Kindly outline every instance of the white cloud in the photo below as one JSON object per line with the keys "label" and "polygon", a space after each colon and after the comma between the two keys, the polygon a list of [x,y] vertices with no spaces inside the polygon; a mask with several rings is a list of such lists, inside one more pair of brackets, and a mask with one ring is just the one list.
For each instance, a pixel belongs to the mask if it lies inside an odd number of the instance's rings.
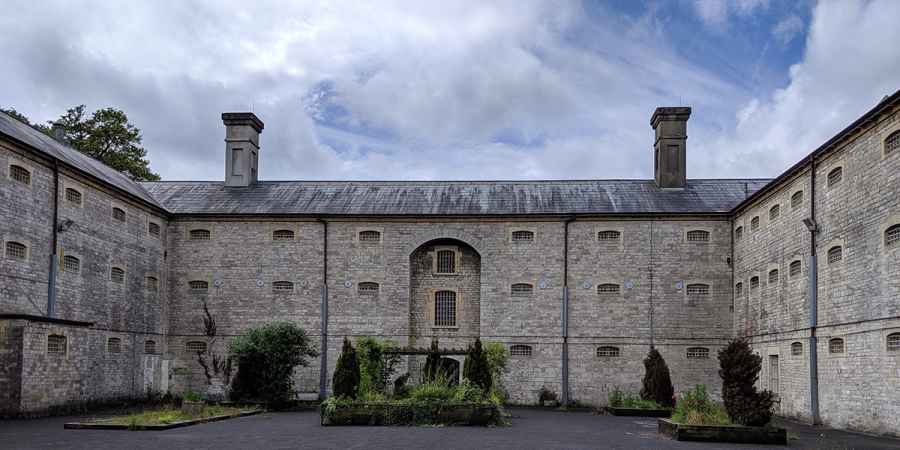
{"label": "white cloud", "polygon": [[775,37],[783,46],[788,44],[803,31],[804,23],[800,17],[794,14],[792,14],[780,20],[773,28],[772,32]]}
{"label": "white cloud", "polygon": [[695,12],[704,23],[715,28],[722,29],[732,15],[743,16],[749,16],[761,10],[765,10],[769,5],[769,0],[694,0],[693,4]]}

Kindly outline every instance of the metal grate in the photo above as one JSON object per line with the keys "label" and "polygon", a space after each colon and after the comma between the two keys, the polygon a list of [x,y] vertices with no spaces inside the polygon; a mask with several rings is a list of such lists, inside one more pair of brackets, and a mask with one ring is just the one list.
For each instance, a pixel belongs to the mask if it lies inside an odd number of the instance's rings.
{"label": "metal grate", "polygon": [[27,246],[21,243],[13,241],[7,241],[5,248],[6,256],[13,259],[24,260],[27,258]]}
{"label": "metal grate", "polygon": [[842,246],[834,246],[828,250],[827,259],[829,264],[840,262],[842,259]]}
{"label": "metal grate", "polygon": [[769,220],[772,221],[777,220],[780,215],[780,205],[775,205],[770,208],[769,213]]}
{"label": "metal grate", "polygon": [[10,165],[9,170],[10,178],[16,181],[21,182],[29,186],[31,181],[31,176],[30,172],[26,168],[16,165]]}
{"label": "metal grate", "polygon": [[775,284],[778,282],[779,276],[779,271],[778,269],[774,269],[768,272],[768,283],[771,284]]}
{"label": "metal grate", "polygon": [[153,292],[157,292],[158,290],[158,280],[157,278],[152,276],[148,276],[147,278],[146,276],[146,287],[148,291]]}
{"label": "metal grate", "polygon": [[272,291],[275,293],[289,293],[294,291],[294,283],[289,281],[275,281],[272,285]]}
{"label": "metal grate", "polygon": [[156,342],[152,340],[147,340],[144,344],[144,353],[147,354],[156,354],[157,352],[156,346]]}
{"label": "metal grate", "polygon": [[67,337],[60,335],[49,335],[47,339],[47,353],[54,354],[65,354],[67,351]]}
{"label": "metal grate", "polygon": [[606,230],[598,232],[598,241],[618,241],[622,234],[618,231],[612,230]]}
{"label": "metal grate", "polygon": [[692,242],[708,242],[711,234],[707,231],[701,230],[692,230],[687,232],[687,241]]}
{"label": "metal grate", "polygon": [[759,229],[760,221],[760,220],[759,216],[754,216],[751,220],[751,226],[750,224],[751,231],[755,231]]}
{"label": "metal grate", "polygon": [[599,346],[596,351],[596,357],[620,357],[620,351],[619,347],[611,346]]}
{"label": "metal grate", "polygon": [[112,215],[113,219],[114,219],[121,222],[125,222],[126,220],[126,214],[124,210],[120,208],[116,207],[115,206],[112,210]]}
{"label": "metal grate", "polygon": [[801,356],[803,353],[803,344],[800,342],[795,342],[791,344],[791,352],[792,356]]}
{"label": "metal grate", "polygon": [[80,206],[82,203],[82,194],[78,190],[71,188],[67,188],[65,191],[65,199],[70,203]]}
{"label": "metal grate", "polygon": [[373,296],[378,295],[379,291],[379,284],[374,282],[362,282],[357,285],[358,295],[366,295]]}
{"label": "metal grate", "polygon": [[621,292],[620,285],[612,283],[605,283],[597,285],[597,293],[600,295],[617,295]]}
{"label": "metal grate", "polygon": [[797,276],[801,274],[802,268],[802,266],[801,261],[797,260],[790,263],[789,270],[789,276],[792,278]]}
{"label": "metal grate", "polygon": [[190,341],[185,344],[185,348],[188,353],[205,353],[207,350],[207,343],[200,341]]}
{"label": "metal grate", "polygon": [[188,282],[190,290],[196,293],[203,293],[208,292],[209,284],[207,281],[201,280],[193,280]]}
{"label": "metal grate", "polygon": [[900,333],[892,333],[887,336],[886,341],[886,347],[887,351],[892,352],[900,352]]}
{"label": "metal grate", "polygon": [[791,206],[792,208],[796,208],[802,205],[803,201],[804,194],[803,191],[797,191],[792,195],[791,200]]}
{"label": "metal grate", "polygon": [[702,347],[691,347],[686,350],[686,357],[689,359],[709,359],[709,349]]}
{"label": "metal grate", "polygon": [[125,276],[125,272],[122,268],[116,267],[112,267],[110,273],[110,277],[111,281],[119,284],[124,283]]}
{"label": "metal grate", "polygon": [[203,229],[195,229],[190,231],[189,235],[191,240],[210,240],[211,234],[209,230]]}
{"label": "metal grate", "polygon": [[837,186],[842,180],[842,167],[837,167],[828,173],[827,178],[827,183],[829,188]]}
{"label": "metal grate", "polygon": [[691,284],[687,286],[687,296],[708,296],[710,293],[710,286],[707,284]]}
{"label": "metal grate", "polygon": [[532,356],[532,347],[528,345],[517,344],[510,346],[510,355],[513,356],[524,357],[528,357]]}
{"label": "metal grate", "polygon": [[885,156],[889,155],[900,148],[900,131],[895,131],[885,139],[884,146],[884,152]]}
{"label": "metal grate", "polygon": [[376,243],[380,242],[381,238],[381,234],[379,231],[371,230],[360,231],[358,238],[359,242],[368,243]]}
{"label": "metal grate", "polygon": [[272,236],[273,241],[290,241],[294,240],[295,235],[294,231],[290,230],[274,230]]}
{"label": "metal grate", "polygon": [[148,233],[152,236],[157,237],[161,236],[160,235],[161,230],[159,224],[152,222],[150,222],[148,226]]}
{"label": "metal grate", "polygon": [[831,338],[828,343],[829,349],[829,353],[834,354],[841,354],[845,352],[844,340],[840,338]]}
{"label": "metal grate", "polygon": [[107,353],[121,353],[121,338],[108,338],[107,343]]}
{"label": "metal grate", "polygon": [[517,283],[511,285],[511,296],[529,296],[533,294],[533,285],[526,283]]}
{"label": "metal grate", "polygon": [[80,261],[77,257],[69,255],[65,255],[63,259],[63,271],[65,272],[78,273],[80,270]]}
{"label": "metal grate", "polygon": [[455,264],[456,255],[454,251],[450,250],[438,250],[436,257],[436,273],[443,274],[449,274],[456,273]]}
{"label": "metal grate", "polygon": [[439,291],[435,293],[435,326],[442,327],[456,327],[456,293],[452,291]]}
{"label": "metal grate", "polygon": [[512,242],[532,242],[534,239],[534,234],[532,231],[524,230],[512,231]]}
{"label": "metal grate", "polygon": [[897,246],[900,242],[900,224],[894,225],[888,228],[885,232],[884,242],[886,247],[892,247]]}

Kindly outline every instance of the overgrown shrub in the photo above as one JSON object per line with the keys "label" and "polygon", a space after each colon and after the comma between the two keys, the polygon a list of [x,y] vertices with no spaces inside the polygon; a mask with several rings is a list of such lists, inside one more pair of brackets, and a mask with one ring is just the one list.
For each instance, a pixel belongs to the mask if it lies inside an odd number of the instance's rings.
{"label": "overgrown shrub", "polygon": [[464,370],[464,378],[474,385],[480,388],[484,394],[489,392],[492,386],[492,378],[489,364],[485,353],[484,353],[480,339],[476,338],[475,342],[469,347]]}
{"label": "overgrown shrub", "polygon": [[542,406],[546,401],[558,402],[558,398],[556,393],[545,386],[542,386],[539,392],[539,402]]}
{"label": "overgrown shrub", "polygon": [[423,370],[423,377],[422,382],[427,383],[431,382],[440,377],[444,377],[441,361],[441,356],[439,350],[437,338],[433,338],[429,350]]}
{"label": "overgrown shrub", "polygon": [[625,393],[616,388],[608,394],[608,402],[610,407],[619,408],[650,409],[660,409],[663,407],[653,400],[644,400],[637,395],[632,393]]}
{"label": "overgrown shrub", "polygon": [[496,388],[498,388],[502,391],[506,391],[503,388],[503,376],[506,374],[509,357],[509,351],[506,345],[500,342],[489,342],[484,342],[483,347],[492,379],[492,385]]}
{"label": "overgrown shrub", "polygon": [[405,373],[394,380],[393,393],[394,397],[402,398],[408,395],[409,389],[408,383],[410,377],[409,373]]}
{"label": "overgrown shrub", "polygon": [[674,422],[691,425],[727,425],[731,423],[729,419],[728,415],[723,407],[710,399],[708,394],[704,385],[696,385],[694,388],[683,393],[676,403],[672,416]]}
{"label": "overgrown shrub", "polygon": [[342,350],[335,367],[332,384],[334,395],[339,397],[356,398],[359,391],[360,379],[360,369],[356,351],[349,340],[345,337],[343,343]]}
{"label": "overgrown shrub", "polygon": [[720,370],[719,374],[722,379],[724,405],[730,418],[733,422],[749,426],[764,426],[771,420],[774,397],[773,393],[767,390],[757,391],[755,384],[758,380],[762,358],[752,352],[749,342],[745,339],[738,338],[731,341],[726,347],[719,351]]}
{"label": "overgrown shrub", "polygon": [[380,340],[370,337],[362,337],[357,340],[357,355],[359,363],[360,377],[359,393],[377,392],[383,394],[387,393],[387,386],[401,359],[399,355],[386,353],[386,350],[397,347],[396,342],[389,340]]}
{"label": "overgrown shrub", "polygon": [[672,384],[669,370],[665,361],[659,352],[652,347],[644,360],[645,372],[640,393],[641,399],[653,401],[661,406],[669,408],[673,407],[675,402],[674,395],[674,389]]}
{"label": "overgrown shrub", "polygon": [[229,353],[232,359],[237,362],[238,371],[232,386],[232,398],[237,400],[252,401],[263,401],[270,405],[277,406],[290,399],[294,395],[293,372],[297,366],[308,366],[308,358],[316,357],[319,353],[312,347],[309,337],[302,328],[292,322],[275,322],[249,329],[246,334],[234,338],[229,345]]}

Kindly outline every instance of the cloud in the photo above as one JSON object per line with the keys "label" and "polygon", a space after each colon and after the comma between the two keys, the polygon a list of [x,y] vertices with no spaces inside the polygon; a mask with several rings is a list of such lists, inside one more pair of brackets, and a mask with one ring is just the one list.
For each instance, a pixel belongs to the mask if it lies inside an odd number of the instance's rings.
{"label": "cloud", "polygon": [[802,19],[797,15],[791,14],[778,22],[773,28],[772,32],[776,39],[783,45],[787,45],[803,31],[804,23]]}
{"label": "cloud", "polygon": [[769,0],[694,0],[693,4],[695,12],[702,21],[707,25],[717,28],[722,28],[728,21],[730,17],[734,15],[741,16],[749,16],[761,10],[767,9],[769,5]]}

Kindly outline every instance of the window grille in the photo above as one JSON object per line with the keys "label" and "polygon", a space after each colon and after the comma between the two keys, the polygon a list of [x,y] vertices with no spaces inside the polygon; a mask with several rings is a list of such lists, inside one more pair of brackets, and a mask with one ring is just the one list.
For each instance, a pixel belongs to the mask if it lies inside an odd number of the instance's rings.
{"label": "window grille", "polygon": [[735,295],[737,296],[741,296],[743,293],[743,284],[740,282],[735,285]]}
{"label": "window grille", "polygon": [[511,296],[529,296],[533,294],[533,285],[526,283],[517,283],[511,285]]}
{"label": "window grille", "polygon": [[124,269],[116,267],[111,268],[110,277],[112,282],[122,284],[120,283],[124,283],[125,273]]}
{"label": "window grille", "polygon": [[515,344],[517,345],[511,345],[509,349],[511,356],[528,357],[532,356],[532,347],[528,345]]}
{"label": "window grille", "polygon": [[443,274],[451,274],[456,273],[455,267],[456,257],[456,252],[449,250],[438,250],[436,257],[436,261],[437,265],[436,269],[436,273]]}
{"label": "window grille", "polygon": [[686,357],[689,359],[709,359],[709,349],[702,347],[691,347],[686,350]]}
{"label": "window grille", "polygon": [[900,352],[900,333],[892,333],[887,336],[886,341],[886,347],[887,351],[892,352]]}
{"label": "window grille", "polygon": [[186,343],[185,348],[188,353],[205,353],[207,350],[207,346],[206,342],[198,341],[190,341]]}
{"label": "window grille", "polygon": [[273,231],[272,238],[275,241],[290,241],[294,240],[295,234],[293,230],[277,230]]}
{"label": "window grille", "polygon": [[125,222],[126,220],[126,214],[124,210],[120,208],[116,207],[113,207],[112,211],[112,215],[113,219],[114,219],[121,222]]}
{"label": "window grille", "polygon": [[197,293],[204,293],[208,292],[209,284],[207,281],[201,280],[193,280],[188,283],[191,291]]}
{"label": "window grille", "polygon": [[795,277],[801,274],[802,266],[801,261],[797,260],[792,262],[791,261],[789,268],[789,274],[791,278]]}
{"label": "window grille", "polygon": [[791,352],[792,356],[801,356],[803,353],[803,344],[800,342],[793,342],[791,345]]}
{"label": "window grille", "polygon": [[837,186],[842,180],[842,167],[837,167],[829,172],[827,176],[827,182],[829,188]]}
{"label": "window grille", "polygon": [[70,255],[66,255],[63,259],[63,272],[78,273],[80,270],[80,261],[77,257]]}
{"label": "window grille", "polygon": [[884,144],[884,152],[885,156],[892,154],[896,150],[900,149],[900,131],[895,131],[886,138]]}
{"label": "window grille", "polygon": [[757,231],[759,228],[760,223],[760,219],[759,216],[754,216],[751,220],[751,231]]}
{"label": "window grille", "polygon": [[710,232],[703,230],[692,230],[687,232],[687,241],[692,242],[708,242],[710,237]]}
{"label": "window grille", "polygon": [[49,335],[47,339],[47,353],[54,354],[65,354],[67,351],[67,340],[66,336],[58,335]]}
{"label": "window grille", "polygon": [[596,351],[596,357],[603,357],[607,358],[612,357],[620,357],[620,351],[619,347],[611,346],[599,346]]}
{"label": "window grille", "polygon": [[768,272],[768,283],[771,284],[775,284],[778,282],[779,276],[779,271],[778,269],[774,269]]}
{"label": "window grille", "polygon": [[512,231],[512,242],[532,242],[534,239],[534,235],[533,231],[523,230]]}
{"label": "window grille", "polygon": [[190,240],[210,240],[211,234],[209,230],[203,229],[195,229],[191,230],[189,234]]}
{"label": "window grille", "polygon": [[769,213],[769,220],[772,221],[776,220],[780,215],[780,205],[775,205],[770,208]]}
{"label": "window grille", "polygon": [[707,284],[691,284],[687,286],[687,294],[690,296],[708,296],[710,293],[710,286]]}
{"label": "window grille", "polygon": [[275,293],[290,293],[294,291],[294,283],[289,281],[276,281],[272,283],[272,291]]}
{"label": "window grille", "polygon": [[843,354],[845,350],[844,340],[840,338],[833,338],[828,341],[829,349],[829,353],[834,354]]}
{"label": "window grille", "polygon": [[107,353],[121,353],[121,338],[108,338],[107,343]]}
{"label": "window grille", "polygon": [[750,287],[751,291],[756,290],[759,286],[759,278],[756,276],[750,278]]}
{"label": "window grille", "polygon": [[157,278],[152,276],[148,276],[147,278],[146,276],[146,286],[148,291],[153,292],[157,292],[158,290],[158,280]]}
{"label": "window grille", "polygon": [[380,242],[381,238],[381,232],[374,230],[367,230],[359,232],[358,238],[359,242],[366,243],[376,243]]}
{"label": "window grille", "polygon": [[802,190],[794,193],[791,198],[791,206],[792,208],[796,208],[802,205],[803,201],[803,198],[804,194]]}
{"label": "window grille", "polygon": [[620,285],[612,283],[605,283],[597,285],[597,293],[600,295],[606,295],[608,296],[617,295],[621,292]]}
{"label": "window grille", "polygon": [[78,190],[71,188],[66,188],[65,193],[65,197],[66,201],[72,204],[79,206],[82,204],[82,194]]}
{"label": "window grille", "polygon": [[148,233],[152,236],[156,237],[160,237],[160,225],[156,223],[152,222],[151,221],[148,225]]}
{"label": "window grille", "polygon": [[25,184],[30,185],[31,178],[31,174],[29,170],[21,166],[15,165],[10,165],[9,168],[10,177],[14,180]]}
{"label": "window grille", "polygon": [[380,287],[378,283],[372,282],[360,282],[357,287],[359,295],[366,295],[373,296],[378,295]]}
{"label": "window grille", "polygon": [[147,340],[144,344],[144,353],[147,354],[156,354],[156,342],[152,340]]}
{"label": "window grille", "polygon": [[7,257],[12,259],[25,260],[27,257],[27,246],[21,243],[13,241],[8,241],[5,247]]}
{"label": "window grille", "polygon": [[435,293],[435,326],[442,327],[456,327],[456,293],[452,291],[439,291]]}
{"label": "window grille", "polygon": [[614,230],[606,230],[598,232],[598,240],[607,242],[612,241],[618,241],[621,236],[621,232]]}
{"label": "window grille", "polygon": [[891,248],[900,244],[900,224],[889,227],[885,232],[884,239],[885,247]]}
{"label": "window grille", "polygon": [[736,241],[740,241],[742,239],[743,233],[743,228],[744,227],[740,226],[735,229],[735,239]]}
{"label": "window grille", "polygon": [[834,246],[828,250],[827,259],[829,264],[840,262],[842,259],[842,246]]}

